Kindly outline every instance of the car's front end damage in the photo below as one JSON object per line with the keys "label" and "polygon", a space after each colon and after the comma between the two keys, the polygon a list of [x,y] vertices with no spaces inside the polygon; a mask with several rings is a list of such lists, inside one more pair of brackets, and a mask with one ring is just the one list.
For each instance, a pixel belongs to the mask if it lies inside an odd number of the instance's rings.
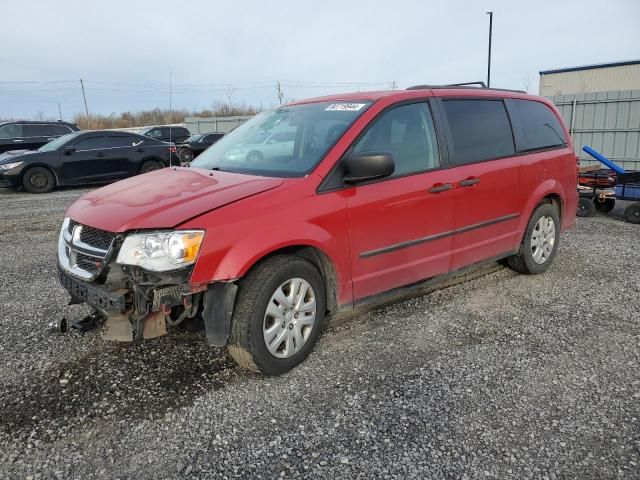
{"label": "car's front end damage", "polygon": [[137,231],[117,234],[80,224],[66,217],[61,228],[58,245],[59,280],[71,296],[71,303],[86,303],[95,309],[100,319],[104,321],[104,337],[111,340],[128,341],[158,337],[167,333],[167,326],[176,326],[188,320],[203,320],[210,343],[221,346],[226,344],[235,294],[237,287],[232,281],[194,286],[188,282],[206,232],[199,230]]}

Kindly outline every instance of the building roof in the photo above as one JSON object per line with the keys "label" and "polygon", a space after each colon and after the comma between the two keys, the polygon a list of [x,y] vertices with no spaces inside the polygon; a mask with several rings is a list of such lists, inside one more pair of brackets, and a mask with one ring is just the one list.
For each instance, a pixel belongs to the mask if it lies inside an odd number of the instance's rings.
{"label": "building roof", "polygon": [[621,61],[604,63],[596,64],[585,65],[573,67],[569,67],[547,70],[539,71],[540,75],[560,73],[571,72],[576,71],[596,69],[640,64],[640,58],[635,60]]}

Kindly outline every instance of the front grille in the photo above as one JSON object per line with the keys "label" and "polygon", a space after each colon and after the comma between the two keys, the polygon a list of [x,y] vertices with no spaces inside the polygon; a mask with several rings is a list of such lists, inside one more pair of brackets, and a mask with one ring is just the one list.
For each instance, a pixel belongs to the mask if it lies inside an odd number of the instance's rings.
{"label": "front grille", "polygon": [[80,240],[85,243],[91,246],[105,250],[109,248],[112,242],[115,237],[115,234],[101,230],[86,226],[83,226],[80,235]]}
{"label": "front grille", "polygon": [[58,253],[60,265],[70,273],[81,278],[91,280],[98,276],[108,261],[107,256],[111,253],[112,247],[117,235],[113,233],[80,224],[69,219],[65,219],[60,235]]}

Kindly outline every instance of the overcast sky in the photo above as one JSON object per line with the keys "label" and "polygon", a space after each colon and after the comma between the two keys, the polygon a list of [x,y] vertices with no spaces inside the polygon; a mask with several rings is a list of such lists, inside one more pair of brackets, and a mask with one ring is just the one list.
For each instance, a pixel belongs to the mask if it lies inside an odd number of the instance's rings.
{"label": "overcast sky", "polygon": [[486,79],[488,10],[494,10],[492,86],[538,91],[540,69],[640,58],[640,0],[523,1],[513,0],[460,1],[394,0],[243,1],[44,0],[1,2],[0,118],[34,118],[39,114],[57,118],[59,101],[64,119],[68,120],[83,109],[79,78],[84,78],[89,112],[109,113],[169,106],[169,70],[173,71],[173,108],[201,109],[223,100],[268,107],[277,104],[275,84],[279,79],[286,99],[298,99],[342,91],[387,89],[395,82],[398,88],[420,83],[446,83]]}

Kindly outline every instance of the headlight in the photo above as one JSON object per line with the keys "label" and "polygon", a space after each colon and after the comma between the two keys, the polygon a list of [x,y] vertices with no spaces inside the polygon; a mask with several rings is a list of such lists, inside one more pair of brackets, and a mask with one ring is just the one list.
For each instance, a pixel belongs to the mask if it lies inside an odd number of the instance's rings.
{"label": "headlight", "polygon": [[0,170],[8,170],[19,166],[23,163],[21,160],[20,162],[16,162],[4,164],[0,164]]}
{"label": "headlight", "polygon": [[204,235],[204,231],[198,230],[176,231],[131,234],[126,237],[121,247],[116,261],[118,264],[139,266],[145,269],[153,271],[168,271],[193,264],[197,257]]}

